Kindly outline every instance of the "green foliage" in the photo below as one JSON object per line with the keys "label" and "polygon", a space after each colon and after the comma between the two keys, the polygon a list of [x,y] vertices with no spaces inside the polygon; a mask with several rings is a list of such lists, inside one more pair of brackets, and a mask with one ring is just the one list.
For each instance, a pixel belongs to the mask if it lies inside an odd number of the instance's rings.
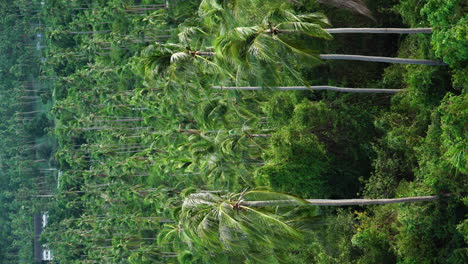
{"label": "green foliage", "polygon": [[395,229],[394,223],[396,215],[392,207],[382,207],[377,209],[373,210],[374,216],[370,217],[365,213],[359,213],[357,218],[360,222],[358,226],[356,234],[352,238],[352,244],[361,250],[362,254],[358,258],[357,263],[396,263],[396,253],[393,248],[392,241],[392,237],[396,230]]}
{"label": "green foliage", "polygon": [[[466,157],[464,157],[464,150],[467,145],[461,142],[460,136],[465,137],[467,132],[465,128],[460,124],[464,123],[465,115],[464,111],[458,112],[450,111],[456,109],[466,103],[459,97],[448,96],[446,101],[444,101],[437,111],[433,113],[432,122],[427,132],[427,136],[421,146],[417,148],[418,160],[421,167],[417,173],[420,178],[424,180],[425,183],[439,191],[461,192],[463,188],[459,188],[456,183],[462,180],[466,175]],[[456,99],[455,103],[450,101]]]}
{"label": "green foliage", "polygon": [[458,96],[451,95],[449,94],[442,103],[438,110],[441,116],[440,124],[442,132],[440,136],[441,148],[443,155],[441,158],[447,160],[450,165],[456,169],[456,174],[460,173],[467,175],[468,173],[468,158],[465,154],[467,145],[465,141],[468,136],[468,133],[465,122],[468,118],[468,113],[466,110],[468,107],[468,96],[466,92],[462,95]]}
{"label": "green foliage", "polygon": [[466,63],[468,59],[468,49],[466,41],[467,35],[466,21],[467,17],[465,10],[464,2],[460,0],[451,0],[447,1],[435,0],[427,0],[421,1],[408,0],[399,2],[398,10],[402,15],[404,21],[411,26],[430,26],[434,30],[431,43],[435,54],[440,57],[453,68],[454,73],[452,78],[455,87],[459,89],[466,88],[468,82],[466,78],[466,74],[467,70]]}
{"label": "green foliage", "polygon": [[[384,84],[407,87],[408,92],[393,98],[391,111],[383,113],[375,123],[384,135],[374,147],[377,155],[373,162],[374,171],[367,182],[364,193],[371,197],[393,197],[399,194],[407,196],[423,193],[453,193],[455,197],[446,198],[439,202],[414,206],[403,206],[396,208],[375,208],[364,218],[353,241],[358,241],[366,249],[360,259],[364,263],[372,263],[375,256],[389,252],[398,263],[465,263],[467,256],[462,236],[456,226],[461,226],[465,218],[458,194],[464,192],[466,173],[466,158],[464,154],[467,134],[465,126],[466,114],[466,97],[464,89],[466,82],[460,73],[466,70],[460,62],[466,60],[463,40],[457,40],[457,35],[449,32],[452,28],[457,31],[457,26],[447,26],[464,22],[457,10],[460,6],[459,1],[401,1],[398,7],[404,21],[412,26],[432,25],[434,29],[431,42],[436,56],[442,56],[454,69],[451,74],[444,68],[424,69],[417,66],[406,67],[392,66],[385,71]],[[429,39],[421,36],[410,36],[403,42],[400,52],[404,55],[419,53],[419,56],[430,57],[434,56]],[[454,90],[449,81],[452,76]],[[383,221],[390,222],[385,225],[379,225]],[[452,48],[457,51],[449,52]]]}
{"label": "green foliage", "polygon": [[314,229],[310,233],[309,238],[307,242],[312,246],[301,252],[308,255],[309,263],[331,264],[346,263],[355,263],[355,259],[359,252],[356,247],[351,241],[353,235],[356,231],[356,220],[353,213],[343,210],[339,210],[335,215],[324,220],[317,224]]}
{"label": "green foliage", "polygon": [[[31,263],[31,214],[48,210],[51,218],[42,240],[52,247],[57,263],[99,262],[119,263],[362,263],[466,263],[466,217],[462,203],[467,175],[466,146],[466,18],[463,0],[438,0],[366,1],[373,19],[366,8],[353,13],[347,8],[325,5],[320,1],[249,1],[201,0],[180,1],[128,0],[64,1],[4,1],[0,2],[0,98],[0,179],[0,260],[10,263]],[[247,209],[237,208],[242,197],[223,195],[246,188],[262,187],[311,198],[368,196],[377,198],[441,193],[442,201],[400,206],[352,207],[357,212],[323,209],[319,220],[315,207]],[[442,59],[451,67],[406,66],[344,61],[317,65],[316,52]],[[328,92],[278,92],[273,87],[302,84],[397,88],[406,90],[396,95],[350,95]],[[393,34],[335,34],[333,39],[321,28],[329,26],[328,18],[335,27],[400,27],[404,22],[411,27],[433,27],[434,34],[397,35]],[[301,200],[292,196],[250,191],[244,199]],[[264,91],[223,91],[211,86],[264,86]],[[191,208],[181,201],[200,191],[206,199]],[[55,195],[53,200],[43,195]]]}
{"label": "green foliage", "polygon": [[303,127],[292,126],[290,127],[285,127],[274,134],[271,142],[272,146],[270,151],[271,155],[270,162],[257,171],[256,180],[259,185],[270,185],[273,189],[284,192],[288,191],[304,197],[308,196],[313,197],[326,197],[328,193],[326,185],[326,178],[323,177],[324,172],[328,169],[328,161],[326,154],[325,146],[319,142],[318,138],[313,134],[309,133],[307,129]]}
{"label": "green foliage", "polygon": [[[181,230],[180,237],[192,246],[193,250],[201,252],[206,261],[211,262],[215,260],[219,263],[230,263],[234,261],[248,263],[289,263],[284,255],[301,241],[302,237],[298,231],[288,223],[287,211],[282,213],[277,210],[265,209],[244,206],[240,204],[244,197],[244,193],[237,195],[228,195],[218,196],[208,193],[195,193],[185,198],[182,207],[180,222]],[[250,201],[258,199],[263,200],[273,197],[278,200],[291,199],[289,196],[277,193],[259,192],[246,192],[245,200]]]}
{"label": "green foliage", "polygon": [[[401,224],[398,228],[398,234],[395,241],[402,263],[437,263],[441,262],[454,263],[464,263],[467,259],[468,255],[458,254],[463,247],[463,238],[456,229],[456,225],[462,215],[463,210],[457,199],[450,200],[450,197],[448,201],[442,201],[434,204],[408,207],[404,207],[399,210],[398,219]],[[437,247],[437,251],[433,250]]]}
{"label": "green foliage", "polygon": [[[329,195],[338,196],[343,195],[348,190],[350,195],[359,190],[353,188],[359,178],[368,173],[368,160],[372,154],[369,147],[365,142],[373,135],[373,129],[371,125],[370,112],[364,113],[353,107],[338,103],[333,107],[324,102],[311,103],[305,100],[301,103],[296,105],[292,116],[290,125],[285,127],[286,131],[295,131],[295,133],[286,134],[277,141],[283,147],[281,151],[273,149],[274,155],[291,155],[285,146],[294,149],[297,143],[295,158],[286,156],[282,161],[298,160],[298,166],[302,167],[305,174],[309,170],[310,177],[318,177],[321,181],[326,180],[328,188],[324,188]],[[302,137],[308,146],[307,148],[300,147]],[[300,153],[305,149],[314,152],[310,153]],[[278,165],[287,163],[276,161]],[[296,139],[289,135],[296,135]],[[340,100],[346,101],[348,99],[344,98]]]}
{"label": "green foliage", "polygon": [[31,121],[27,124],[25,129],[31,134],[37,136],[35,137],[40,137],[46,134],[47,133],[46,128],[50,127],[50,122],[46,115],[47,114],[43,114],[38,117],[36,117]]}
{"label": "green foliage", "polygon": [[428,20],[432,27],[436,29],[432,36],[432,43],[437,56],[442,57],[444,61],[454,66],[456,65],[460,65],[468,60],[468,45],[465,40],[468,36],[468,30],[466,26],[468,22],[468,17],[465,12],[466,7],[464,2],[461,0],[451,0],[447,1],[435,0],[429,0],[421,10],[422,14],[426,15]]}

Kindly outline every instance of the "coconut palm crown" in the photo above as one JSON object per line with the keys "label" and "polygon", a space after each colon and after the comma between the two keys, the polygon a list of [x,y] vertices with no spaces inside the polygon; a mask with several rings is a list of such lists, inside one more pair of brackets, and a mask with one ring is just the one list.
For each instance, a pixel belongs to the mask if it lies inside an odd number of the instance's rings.
{"label": "coconut palm crown", "polygon": [[206,256],[213,255],[226,257],[227,264],[234,260],[251,263],[282,263],[282,254],[296,242],[301,242],[302,236],[298,229],[293,226],[293,222],[285,213],[265,208],[250,208],[241,204],[246,199],[250,200],[267,199],[293,200],[297,203],[304,203],[301,199],[283,194],[254,191],[239,194],[229,194],[221,195],[205,192],[192,194],[186,197],[183,203],[179,222],[180,238],[186,242],[191,249],[199,252]]}
{"label": "coconut palm crown", "polygon": [[260,24],[246,27],[236,27],[217,38],[214,45],[216,56],[220,56],[224,59],[238,64],[248,62],[254,59],[269,62],[275,61],[281,56],[278,48],[285,47],[297,53],[313,56],[316,52],[302,48],[294,41],[293,35],[298,35],[314,37],[324,39],[332,39],[331,35],[322,28],[329,25],[327,18],[323,15],[319,13],[314,13],[297,15],[281,6],[268,12],[262,20]]}

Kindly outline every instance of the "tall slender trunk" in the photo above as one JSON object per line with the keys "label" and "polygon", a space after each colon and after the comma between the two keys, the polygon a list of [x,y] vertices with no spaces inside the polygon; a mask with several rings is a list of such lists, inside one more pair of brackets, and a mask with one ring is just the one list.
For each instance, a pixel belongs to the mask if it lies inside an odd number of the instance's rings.
{"label": "tall slender trunk", "polygon": [[101,31],[73,31],[67,32],[70,34],[92,34],[107,33],[112,32],[109,30],[105,30]]}
{"label": "tall slender trunk", "polygon": [[[331,34],[359,33],[374,34],[410,34],[427,33],[431,33],[433,32],[432,28],[328,28],[323,30]],[[290,30],[276,29],[276,33],[296,33],[296,30]],[[272,30],[268,29],[264,32],[271,34]]]}
{"label": "tall slender trunk", "polygon": [[[397,93],[406,90],[402,89],[389,89],[367,88],[349,88],[330,86],[309,86],[311,87],[303,86],[281,86],[279,87],[274,87],[274,89],[283,90],[325,90],[342,92],[357,93]],[[214,89],[231,90],[262,90],[265,88],[259,86],[239,87],[231,87],[217,86],[213,86]]]}
{"label": "tall slender trunk", "polygon": [[271,134],[248,134],[249,137],[270,137],[273,135]]}
{"label": "tall slender trunk", "polygon": [[[428,60],[401,58],[384,57],[376,56],[353,55],[339,54],[319,54],[319,58],[325,60],[354,60],[358,61],[379,62],[391,63],[402,64],[408,64],[429,65],[448,65],[445,63],[440,61]],[[213,56],[216,54],[213,52],[191,51],[190,55],[191,54],[201,56]]]}
{"label": "tall slender trunk", "polygon": [[354,60],[358,61],[379,62],[391,63],[404,64],[408,64],[431,65],[448,65],[443,62],[431,60],[411,59],[405,58],[394,58],[388,57],[370,56],[354,55],[334,54],[320,54],[318,58],[325,60]]}
{"label": "tall slender trunk", "polygon": [[[431,201],[439,199],[439,196],[421,196],[400,198],[388,199],[340,199],[336,200],[330,199],[306,199],[305,201],[312,205],[321,206],[341,206],[364,205],[377,205],[399,203]],[[285,206],[298,205],[299,203],[293,200],[271,200],[267,201],[244,201],[239,204],[241,205],[251,207],[274,206]]]}
{"label": "tall slender trunk", "polygon": [[56,195],[48,194],[44,195],[31,195],[31,197],[40,198],[47,198],[56,197]]}
{"label": "tall slender trunk", "polygon": [[357,33],[378,34],[407,34],[428,33],[432,33],[432,28],[331,28],[329,29],[323,29],[327,32],[331,34],[352,33]]}
{"label": "tall slender trunk", "polygon": [[194,55],[203,56],[213,56],[216,54],[213,52],[197,51],[196,52],[195,50]]}
{"label": "tall slender trunk", "polygon": [[17,112],[17,114],[22,115],[29,114],[38,113],[42,113],[45,111],[41,110],[36,111],[24,112]]}

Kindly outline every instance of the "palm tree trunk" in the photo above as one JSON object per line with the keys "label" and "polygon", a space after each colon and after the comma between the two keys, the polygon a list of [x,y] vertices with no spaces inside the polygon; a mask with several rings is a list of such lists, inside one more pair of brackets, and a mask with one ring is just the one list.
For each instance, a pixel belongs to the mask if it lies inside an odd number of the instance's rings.
{"label": "palm tree trunk", "polygon": [[104,30],[102,31],[81,31],[77,32],[73,31],[68,32],[68,33],[73,34],[92,34],[107,33],[112,32],[109,30]]}
{"label": "palm tree trunk", "polygon": [[408,64],[431,65],[448,65],[443,62],[439,61],[429,60],[414,59],[402,58],[381,57],[375,56],[350,55],[338,54],[320,54],[318,58],[325,60],[354,60],[358,61],[379,62],[391,63],[404,64]]}
{"label": "palm tree trunk", "polygon": [[[376,56],[353,55],[339,54],[320,54],[318,58],[325,60],[354,60],[358,61],[379,62],[391,63],[402,64],[408,64],[429,65],[448,65],[441,61],[428,60],[401,58],[382,57]],[[214,52],[196,51],[192,54],[200,56],[215,56]]]}
{"label": "palm tree trunk", "polygon": [[270,137],[273,135],[271,134],[248,134],[249,137]]}
{"label": "palm tree trunk", "polygon": [[200,56],[213,56],[216,54],[213,52],[199,51],[195,51],[195,53],[193,54]]}
{"label": "palm tree trunk", "polygon": [[[367,88],[349,88],[330,86],[309,86],[311,87],[303,86],[281,86],[279,87],[274,87],[274,89],[283,90],[325,90],[341,92],[358,93],[397,93],[406,90],[402,89],[389,89]],[[217,86],[213,86],[214,89],[231,90],[263,90],[264,87],[255,86],[243,87],[231,87]]]}
{"label": "palm tree trunk", "polygon": [[379,34],[407,34],[428,33],[432,33],[432,28],[331,28],[329,29],[325,29],[325,31],[331,34],[346,33],[358,33]]}
{"label": "palm tree trunk", "polygon": [[56,195],[48,194],[44,195],[31,195],[31,197],[40,198],[47,198],[56,197]]}
{"label": "palm tree trunk", "polygon": [[[439,199],[439,196],[417,196],[415,197],[410,197],[390,199],[340,199],[336,200],[330,199],[305,199],[306,202],[312,205],[321,206],[342,206],[365,205],[376,205],[413,202],[431,201]],[[268,201],[244,201],[240,203],[240,205],[250,207],[276,206],[283,206],[298,205],[298,202],[293,200],[272,200]]]}

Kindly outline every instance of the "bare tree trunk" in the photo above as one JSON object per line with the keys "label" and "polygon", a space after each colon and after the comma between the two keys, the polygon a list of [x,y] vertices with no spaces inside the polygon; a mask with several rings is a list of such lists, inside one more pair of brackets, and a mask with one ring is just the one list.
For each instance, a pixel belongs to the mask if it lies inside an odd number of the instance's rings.
{"label": "bare tree trunk", "polygon": [[213,52],[197,51],[196,50],[194,54],[200,56],[213,56],[216,54]]}
{"label": "bare tree trunk", "polygon": [[[364,205],[376,205],[413,202],[431,201],[439,199],[439,196],[417,196],[415,197],[410,197],[390,199],[340,199],[336,200],[328,199],[305,199],[305,201],[312,205],[323,206],[341,206]],[[268,201],[244,201],[239,204],[241,205],[251,207],[274,206],[285,206],[298,205],[299,203],[293,200],[272,200]]]}
{"label": "bare tree trunk", "polygon": [[[391,63],[404,64],[409,64],[430,65],[448,65],[441,61],[428,60],[401,58],[384,57],[376,56],[351,55],[341,54],[319,54],[319,58],[325,60],[354,60],[358,61],[379,62]],[[189,54],[193,55],[204,56],[213,56],[216,54],[213,52],[193,51],[189,51]],[[281,30],[281,33],[285,33],[290,32],[285,30]],[[267,30],[264,32],[268,32],[271,30]]]}
{"label": "bare tree trunk", "polygon": [[383,57],[373,56],[352,55],[336,54],[320,54],[318,58],[325,60],[354,60],[358,61],[379,62],[391,63],[404,64],[408,64],[431,65],[448,65],[443,62],[431,60],[423,60],[417,59],[399,58]]}
{"label": "bare tree trunk", "polygon": [[[303,86],[283,86],[279,87],[273,87],[273,89],[284,90],[318,90],[316,91],[324,90],[335,91],[339,92],[360,93],[397,93],[406,90],[402,89],[390,89],[368,88],[349,88],[330,86],[309,86],[311,87]],[[213,86],[214,89],[231,90],[263,90],[264,87],[253,86],[247,87],[231,87],[217,86]]]}
{"label": "bare tree trunk", "polygon": [[273,135],[269,134],[248,134],[249,137],[270,137]]}
{"label": "bare tree trunk", "polygon": [[36,111],[24,112],[17,112],[17,114],[22,115],[29,114],[38,113],[42,113],[45,111],[41,110]]}
{"label": "bare tree trunk", "polygon": [[406,34],[427,33],[432,33],[432,28],[329,28],[331,29],[326,29],[324,30],[331,34],[346,33],[358,33],[379,34]]}
{"label": "bare tree trunk", "polygon": [[74,34],[92,34],[107,33],[112,32],[109,30],[105,30],[103,31],[81,31],[77,32],[73,31],[67,33]]}
{"label": "bare tree trunk", "polygon": [[48,195],[31,195],[31,197],[40,198],[47,198],[56,197],[56,195],[46,194]]}

